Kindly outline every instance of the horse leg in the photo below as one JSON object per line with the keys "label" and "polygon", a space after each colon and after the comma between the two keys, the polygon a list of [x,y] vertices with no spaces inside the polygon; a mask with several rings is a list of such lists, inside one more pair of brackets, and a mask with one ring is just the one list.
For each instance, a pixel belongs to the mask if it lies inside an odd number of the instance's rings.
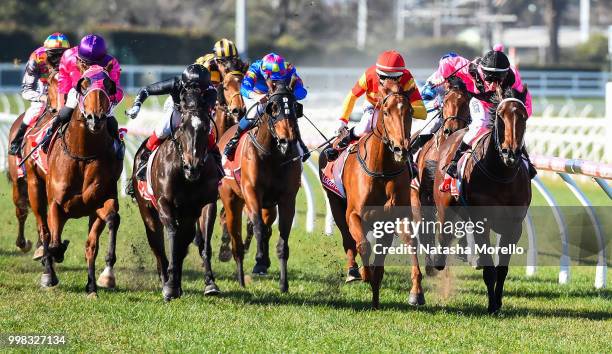
{"label": "horse leg", "polygon": [[231,238],[227,229],[226,219],[225,214],[225,209],[222,207],[219,214],[220,220],[220,224],[222,231],[221,239],[221,243],[219,251],[219,260],[222,262],[228,262],[232,258],[232,254],[230,246]]}
{"label": "horse leg", "polygon": [[61,235],[64,226],[67,220],[67,217],[64,212],[56,202],[52,202],[49,206],[49,213],[48,220],[51,237],[48,248],[54,260],[59,263],[63,262],[64,256],[68,243],[68,241],[61,242]]}
{"label": "horse leg", "polygon": [[42,179],[35,175],[35,173],[32,169],[28,169],[29,176],[27,180],[27,193],[32,210],[36,220],[38,237],[39,241],[37,242],[38,246],[32,258],[35,260],[42,259],[44,251],[42,245],[42,241],[45,236],[48,236],[49,232],[47,221],[47,200],[45,183]]}
{"label": "horse leg", "polygon": [[288,259],[290,254],[288,241],[295,213],[295,193],[292,198],[281,198],[281,202],[278,204],[279,224],[278,223],[279,231],[279,238],[277,244],[277,253],[280,263],[280,292],[288,292],[287,265]]}
{"label": "horse leg", "polygon": [[[269,253],[269,245],[272,234],[272,226],[277,216],[277,208],[269,208],[267,209],[262,209],[263,234],[262,237],[262,248],[264,252],[264,258],[263,264],[266,265],[266,274],[271,264]],[[248,223],[247,225],[247,239],[248,237]],[[253,232],[253,228],[251,226],[251,232]]]}
{"label": "horse leg", "polygon": [[211,267],[212,251],[211,242],[217,210],[216,202],[213,202],[204,206],[201,216],[199,219],[199,231],[200,237],[204,236],[202,242],[202,248],[199,248],[201,256],[203,260],[203,264],[205,275],[205,282],[204,295],[215,295],[221,293],[215,282],[214,275]]}
{"label": "horse leg", "polygon": [[[499,311],[502,306],[502,301],[503,295],[504,285],[509,269],[509,265],[511,254],[499,254],[499,263],[496,267],[497,276],[496,280],[495,289],[495,294],[496,306],[495,311]],[[521,229],[519,228],[518,230],[509,234],[505,234],[501,236],[500,243],[500,247],[506,247],[510,248],[511,246],[516,244],[520,238],[521,234]]]}
{"label": "horse leg", "polygon": [[[416,252],[411,253],[411,279],[412,285],[409,296],[409,304],[415,306],[425,305],[425,301],[424,292],[422,286],[422,279],[423,277],[420,269],[418,257]],[[410,245],[415,248],[419,246],[416,238],[412,237],[410,241]]]}
{"label": "horse leg", "polygon": [[358,265],[355,259],[357,253],[356,244],[349,231],[349,228],[346,219],[346,202],[331,192],[327,192],[328,199],[330,204],[330,208],[335,222],[342,236],[343,246],[347,260],[347,275],[345,281],[347,283],[359,280],[361,280],[361,276],[359,272]]}
{"label": "horse leg", "polygon": [[[25,238],[24,233],[25,224],[28,214],[28,202],[27,185],[23,178],[17,178],[12,185],[13,198],[13,202],[15,206],[15,211],[18,222],[18,235],[16,241],[16,246],[24,253],[29,252],[32,246],[32,242]],[[38,239],[37,246],[40,246],[40,236]]]}
{"label": "horse leg", "polygon": [[98,245],[99,237],[106,225],[104,220],[94,215],[95,216],[90,216],[90,226],[91,224],[85,249],[85,254],[88,267],[88,280],[85,289],[89,297],[96,297],[97,289],[97,285],[95,279],[95,263],[98,252]]}
{"label": "horse leg", "polygon": [[169,222],[164,222],[167,232],[169,241],[170,253],[170,260],[168,268],[168,279],[163,286],[162,293],[165,301],[169,301],[180,297],[181,293],[180,273],[183,259],[184,257],[183,253],[184,251],[180,239],[183,235],[176,222],[171,221]]}
{"label": "horse leg", "polygon": [[223,202],[226,215],[226,223],[228,232],[231,238],[231,248],[237,268],[237,277],[241,287],[245,287],[243,263],[244,257],[244,247],[241,234],[242,220],[242,212],[244,205],[243,201],[230,191],[225,191],[222,186],[220,192],[222,195],[227,193],[227,196],[221,198]]}
{"label": "horse leg", "polygon": [[[163,231],[163,226],[157,215],[157,211],[144,207],[140,210],[144,220],[146,234],[149,245],[156,259],[158,274],[160,278],[162,286],[168,281],[168,268],[169,262],[165,251],[165,247]],[[141,211],[144,209],[144,213]]]}
{"label": "horse leg", "polygon": [[[59,237],[67,219],[56,203],[52,203],[50,207],[49,219],[49,233],[42,233],[43,251],[42,262],[44,269],[41,278],[41,286],[45,288],[56,286],[59,282],[54,269],[53,264],[54,260],[58,258],[57,250],[59,246],[55,248],[51,248],[52,240],[57,240]],[[63,254],[61,254],[62,258],[63,261]]]}
{"label": "horse leg", "polygon": [[[497,312],[497,301],[495,297],[495,286],[497,279],[497,271],[491,255],[487,253],[478,255],[478,266],[483,268],[483,280],[485,283],[487,289],[488,303],[488,307],[487,311],[491,314]],[[474,243],[480,247],[489,247],[490,243],[490,227],[485,227],[483,233],[474,233]]]}
{"label": "horse leg", "polygon": [[[446,221],[451,221],[450,215],[448,215],[450,200],[449,199],[447,204],[437,206],[438,213],[438,217],[439,225],[445,225]],[[448,247],[452,241],[453,235],[449,233],[445,232],[445,228],[442,227],[438,238],[440,247]],[[447,258],[447,254],[443,252],[435,255],[434,258],[434,267],[439,271],[443,270],[446,266]]]}
{"label": "horse leg", "polygon": [[265,227],[262,216],[262,212],[260,204],[258,200],[257,195],[254,191],[250,191],[249,195],[245,195],[247,205],[249,212],[249,219],[253,224],[254,235],[257,241],[257,250],[255,258],[256,263],[252,271],[253,275],[267,275],[267,271],[269,266],[269,250],[265,250],[265,243],[264,227]]}
{"label": "horse leg", "polygon": [[116,281],[113,268],[116,261],[116,239],[117,233],[120,223],[120,216],[118,213],[119,207],[117,199],[111,199],[106,201],[103,207],[97,211],[98,217],[104,221],[108,225],[109,231],[109,242],[107,254],[105,258],[106,265],[105,268],[98,278],[97,285],[101,287],[112,289],[116,287]]}

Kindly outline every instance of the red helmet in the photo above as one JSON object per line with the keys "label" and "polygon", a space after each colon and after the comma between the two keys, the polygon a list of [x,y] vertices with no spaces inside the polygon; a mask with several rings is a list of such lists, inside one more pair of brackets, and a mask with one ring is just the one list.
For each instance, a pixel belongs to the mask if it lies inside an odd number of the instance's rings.
{"label": "red helmet", "polygon": [[381,53],[378,57],[376,64],[376,71],[379,75],[384,76],[393,77],[397,77],[402,75],[405,69],[405,62],[401,54],[396,51],[390,50]]}

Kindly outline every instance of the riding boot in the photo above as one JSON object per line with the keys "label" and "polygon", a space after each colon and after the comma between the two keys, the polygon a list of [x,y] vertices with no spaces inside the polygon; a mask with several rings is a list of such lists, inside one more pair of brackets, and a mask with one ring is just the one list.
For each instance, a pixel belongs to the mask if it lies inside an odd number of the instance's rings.
{"label": "riding boot", "polygon": [[413,156],[412,153],[409,153],[408,156],[408,166],[410,169],[411,176],[410,174],[411,179],[412,179],[418,176],[418,170],[416,165],[414,162]]}
{"label": "riding boot", "polygon": [[9,155],[19,155],[21,150],[21,147],[25,133],[28,127],[28,125],[22,122],[14,138],[11,143],[9,151]]}
{"label": "riding boot", "polygon": [[354,128],[350,128],[348,134],[341,138],[337,144],[335,148],[331,146],[325,149],[323,153],[326,155],[328,161],[333,161],[337,159],[342,151],[344,151],[350,144],[352,142],[359,139],[354,133]]}
{"label": "riding boot", "polygon": [[64,106],[60,110],[57,116],[53,121],[52,125],[47,131],[45,136],[42,142],[41,149],[47,154],[48,150],[52,136],[59,127],[69,121],[75,109],[70,107]]}
{"label": "riding boot", "polygon": [[528,171],[530,179],[532,179],[537,175],[537,171],[535,167],[530,160],[530,158],[526,150],[526,148],[524,144],[521,149],[521,152],[523,156],[527,162],[528,166]]}
{"label": "riding boot", "polygon": [[302,158],[302,162],[306,162],[308,160],[311,155],[311,154],[308,148],[304,142],[302,141],[301,137],[298,137],[298,142],[301,148],[303,153]]}
{"label": "riding boot", "polygon": [[433,136],[435,134],[421,134],[423,135],[418,135],[414,142],[412,143],[411,150],[411,154],[414,154],[425,145],[426,142],[430,140]]}
{"label": "riding boot", "polygon": [[457,167],[459,161],[464,152],[468,150],[470,147],[470,145],[463,142],[462,141],[454,156],[447,168],[446,173],[447,174],[454,178],[458,178],[458,174]]}
{"label": "riding boot", "polygon": [[152,151],[148,148],[146,144],[145,144],[143,148],[143,150],[139,157],[138,165],[136,169],[136,176],[137,180],[142,181],[146,181],[147,165],[149,159],[151,155]]}
{"label": "riding boot", "polygon": [[241,135],[245,131],[241,129],[240,125],[237,125],[237,129],[234,135],[227,143],[224,150],[224,154],[229,160],[233,160],[234,159],[235,151],[239,142]]}
{"label": "riding boot", "polygon": [[214,159],[217,167],[218,175],[219,179],[220,179],[226,176],[225,175],[224,169],[222,163],[222,157],[220,151],[216,145],[215,146],[216,148],[211,149],[210,152]]}
{"label": "riding boot", "polygon": [[125,145],[120,136],[119,135],[119,128],[117,120],[114,116],[107,116],[107,129],[110,136],[114,139],[113,147],[116,154],[118,160],[123,160],[125,153]]}

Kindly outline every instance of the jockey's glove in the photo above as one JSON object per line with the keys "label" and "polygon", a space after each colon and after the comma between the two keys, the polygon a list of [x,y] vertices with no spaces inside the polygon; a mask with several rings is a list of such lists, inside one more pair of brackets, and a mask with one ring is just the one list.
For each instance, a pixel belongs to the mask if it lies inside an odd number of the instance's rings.
{"label": "jockey's glove", "polygon": [[338,124],[334,133],[337,136],[341,134],[347,127],[347,122],[341,119]]}
{"label": "jockey's glove", "polygon": [[137,116],[141,108],[141,104],[140,103],[136,103],[124,113],[131,119],[135,119]]}

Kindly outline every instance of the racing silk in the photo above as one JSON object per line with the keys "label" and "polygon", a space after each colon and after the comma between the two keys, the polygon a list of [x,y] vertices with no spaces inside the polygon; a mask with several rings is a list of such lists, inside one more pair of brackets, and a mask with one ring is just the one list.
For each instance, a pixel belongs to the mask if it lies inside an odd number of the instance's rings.
{"label": "racing silk", "polygon": [[35,102],[40,102],[42,98],[47,92],[48,80],[50,70],[46,61],[47,57],[45,47],[40,47],[31,54],[26,65],[24,76],[22,82],[22,88],[21,93],[24,100]]}
{"label": "racing silk", "polygon": [[[438,69],[427,80],[435,85],[441,85],[449,76],[453,75],[461,79],[466,85],[467,90],[474,95],[491,93],[495,92],[490,83],[484,82],[484,76],[478,65],[480,59],[478,57],[473,63],[462,57],[458,56],[456,57],[448,57],[440,60]],[[505,81],[506,85],[511,84],[511,88],[521,92],[524,88],[518,69],[512,65]],[[527,92],[525,105],[527,110],[528,116],[532,116],[532,98],[530,92]],[[484,107],[488,109],[492,107],[492,103],[484,99],[479,98],[483,103]]]}
{"label": "racing silk", "polygon": [[[58,86],[60,94],[67,94],[71,89],[75,87],[81,77],[81,74],[77,64],[78,47],[76,46],[65,51],[60,61],[58,81]],[[112,68],[108,76],[115,82],[117,90],[116,94],[110,97],[113,104],[119,103],[123,97],[123,91],[120,82],[121,68],[117,59],[109,55],[108,55],[98,64],[103,67],[105,67],[110,63],[112,63]]]}
{"label": "racing silk", "polygon": [[221,74],[214,60],[215,59],[214,54],[209,53],[196,59],[195,63],[203,66],[207,68],[210,73],[211,77],[211,82],[216,88],[221,82]]}
{"label": "racing silk", "polygon": [[[135,100],[134,104],[141,104],[151,95],[171,95],[175,110],[180,111],[180,94],[184,87],[180,76],[176,76],[176,77],[151,84],[140,90]],[[215,88],[212,85],[202,92],[202,96],[209,107],[214,107],[217,95]]]}
{"label": "racing silk", "polygon": [[[340,119],[345,122],[348,122],[351,113],[352,113],[356,100],[365,93],[367,99],[375,108],[379,102],[378,96],[379,84],[379,78],[376,72],[376,67],[374,64],[364,72],[345,99],[342,107],[342,111]],[[425,107],[420,94],[410,70],[404,70],[403,75],[398,79],[403,91],[412,90],[409,97],[410,103],[414,111],[413,118],[418,119],[425,119],[427,116]]]}
{"label": "racing silk", "polygon": [[[243,79],[240,91],[243,97],[249,98],[253,98],[254,94],[266,94],[268,91],[268,87],[265,79],[261,72],[262,60],[258,60],[251,64]],[[304,87],[301,79],[297,73],[295,67],[287,62],[286,61],[287,70],[286,75],[282,78],[289,82],[294,74],[298,78],[294,90],[294,95],[297,100],[301,100],[305,98],[307,94],[307,90]]]}

